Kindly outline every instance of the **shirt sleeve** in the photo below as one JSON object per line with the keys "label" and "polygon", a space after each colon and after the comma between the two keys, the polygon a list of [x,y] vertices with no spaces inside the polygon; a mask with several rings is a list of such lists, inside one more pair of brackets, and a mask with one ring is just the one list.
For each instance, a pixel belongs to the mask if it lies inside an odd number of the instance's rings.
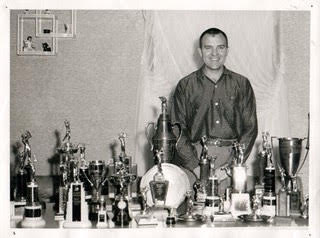
{"label": "shirt sleeve", "polygon": [[244,89],[241,93],[240,108],[240,112],[242,119],[242,129],[240,135],[240,139],[239,143],[244,144],[245,144],[245,149],[244,154],[245,160],[247,159],[250,154],[251,151],[256,139],[258,132],[258,126],[256,112],[256,102],[254,92],[250,83],[247,79],[246,82]]}
{"label": "shirt sleeve", "polygon": [[173,95],[171,108],[170,112],[171,116],[171,119],[174,124],[176,122],[180,123],[182,132],[181,131],[181,136],[177,144],[177,155],[174,159],[174,163],[182,166],[190,170],[192,170],[198,166],[197,153],[195,147],[191,144],[189,135],[187,127],[186,102],[186,97],[184,89],[180,81],[177,86]]}

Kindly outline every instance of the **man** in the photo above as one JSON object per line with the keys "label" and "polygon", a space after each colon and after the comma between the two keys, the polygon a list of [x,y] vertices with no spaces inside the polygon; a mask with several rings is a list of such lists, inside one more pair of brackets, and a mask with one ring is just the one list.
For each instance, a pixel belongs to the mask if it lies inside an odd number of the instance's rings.
{"label": "man", "polygon": [[215,28],[210,28],[202,33],[199,40],[199,53],[204,63],[201,68],[180,80],[175,90],[173,97],[171,111],[171,116],[172,122],[180,122],[183,132],[177,146],[178,155],[173,162],[184,167],[188,170],[193,171],[199,176],[199,158],[201,150],[200,140],[203,136],[207,136],[207,142],[209,149],[209,155],[217,156],[215,164],[215,168],[222,167],[232,160],[230,154],[233,142],[238,142],[245,145],[244,156],[245,160],[248,158],[255,141],[257,134],[257,128],[256,105],[254,93],[249,80],[245,77],[231,71],[224,66],[229,51],[228,44],[228,39],[225,33],[219,29]]}

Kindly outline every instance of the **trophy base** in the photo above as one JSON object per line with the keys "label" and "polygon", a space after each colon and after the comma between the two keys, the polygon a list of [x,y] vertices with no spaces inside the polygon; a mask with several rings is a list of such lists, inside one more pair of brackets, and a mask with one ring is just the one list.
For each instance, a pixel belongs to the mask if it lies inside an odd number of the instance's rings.
{"label": "trophy base", "polygon": [[289,193],[290,197],[290,212],[292,215],[299,214],[299,215],[301,214],[300,210],[301,206],[301,195],[299,191],[293,191]]}
{"label": "trophy base", "polygon": [[60,213],[62,214],[57,214],[54,216],[54,220],[57,221],[61,221],[65,220],[64,215],[65,214]]}
{"label": "trophy base", "polygon": [[44,219],[41,217],[34,217],[30,218],[26,217],[22,220],[21,225],[21,227],[26,228],[42,228],[44,227],[46,223]]}
{"label": "trophy base", "polygon": [[63,227],[66,228],[90,228],[92,227],[92,223],[89,221],[82,221],[74,222],[70,221],[66,221],[63,223]]}
{"label": "trophy base", "polygon": [[98,229],[104,228],[108,228],[109,227],[108,223],[104,222],[98,222],[96,226],[96,228],[100,228]]}
{"label": "trophy base", "polygon": [[277,206],[276,216],[285,217],[289,217],[290,215],[290,195],[286,192],[288,191],[281,191],[281,189],[277,195],[276,208]]}
{"label": "trophy base", "polygon": [[158,221],[155,216],[149,215],[144,215],[140,214],[136,216],[135,219],[138,225],[138,226],[153,225],[158,225]]}

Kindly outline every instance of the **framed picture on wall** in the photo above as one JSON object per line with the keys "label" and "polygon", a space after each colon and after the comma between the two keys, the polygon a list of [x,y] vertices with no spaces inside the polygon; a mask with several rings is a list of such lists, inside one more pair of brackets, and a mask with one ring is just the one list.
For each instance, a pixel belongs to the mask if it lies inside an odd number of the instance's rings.
{"label": "framed picture on wall", "polygon": [[50,35],[46,36],[40,38],[36,36],[36,19],[42,17],[46,23],[46,31],[55,32],[55,16],[51,14],[43,15],[40,16],[36,14],[24,13],[26,14],[19,14],[18,17],[17,45],[17,55],[36,55],[51,56],[56,55],[57,47],[56,38]]}
{"label": "framed picture on wall", "polygon": [[[36,18],[36,36],[39,37],[44,37],[49,36],[59,38],[74,38],[76,35],[76,11],[74,10],[37,10],[36,13],[39,17]],[[55,30],[53,31],[49,31],[47,27],[47,19],[48,18],[44,17],[48,15],[54,15],[55,17]]]}

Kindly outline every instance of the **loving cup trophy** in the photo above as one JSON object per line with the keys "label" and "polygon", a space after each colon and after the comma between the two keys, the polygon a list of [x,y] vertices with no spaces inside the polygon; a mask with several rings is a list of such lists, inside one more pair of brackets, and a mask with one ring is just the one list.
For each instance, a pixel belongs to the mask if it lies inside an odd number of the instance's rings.
{"label": "loving cup trophy", "polygon": [[288,216],[293,215],[296,213],[300,214],[301,202],[301,190],[298,185],[297,180],[297,175],[302,167],[307,157],[307,151],[301,164],[302,141],[308,138],[296,138],[284,137],[280,138],[276,137],[272,137],[271,139],[277,138],[279,142],[279,155],[277,164],[280,172],[281,178],[282,187],[279,192],[277,205],[278,206],[277,213],[280,216]]}

